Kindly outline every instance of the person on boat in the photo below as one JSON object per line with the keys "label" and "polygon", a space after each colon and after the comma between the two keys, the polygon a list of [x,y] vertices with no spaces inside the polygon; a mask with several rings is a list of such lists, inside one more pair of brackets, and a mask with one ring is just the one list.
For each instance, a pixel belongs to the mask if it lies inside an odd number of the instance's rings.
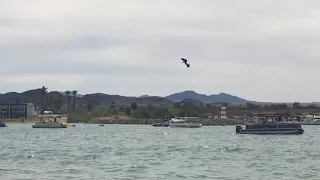
{"label": "person on boat", "polygon": [[281,114],[280,117],[279,115],[277,121],[280,122],[281,122],[282,118]]}
{"label": "person on boat", "polygon": [[262,123],[266,124],[267,123],[267,119],[262,119]]}
{"label": "person on boat", "polygon": [[296,116],[297,121],[300,122],[301,120],[300,116]]}
{"label": "person on boat", "polygon": [[55,116],[54,121],[55,122],[57,122],[57,118]]}

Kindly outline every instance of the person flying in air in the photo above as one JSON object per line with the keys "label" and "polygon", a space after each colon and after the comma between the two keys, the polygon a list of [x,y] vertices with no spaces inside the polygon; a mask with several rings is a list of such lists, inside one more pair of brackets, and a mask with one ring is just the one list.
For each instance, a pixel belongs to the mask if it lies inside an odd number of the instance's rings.
{"label": "person flying in air", "polygon": [[187,67],[188,68],[191,66],[189,65],[191,64],[187,63],[187,59],[183,58],[180,59],[184,62],[181,63],[184,63]]}

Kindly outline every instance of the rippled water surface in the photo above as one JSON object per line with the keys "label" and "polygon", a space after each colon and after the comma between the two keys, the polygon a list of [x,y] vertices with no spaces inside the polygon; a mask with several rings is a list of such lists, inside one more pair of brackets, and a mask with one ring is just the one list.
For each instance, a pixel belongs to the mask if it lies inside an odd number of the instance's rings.
{"label": "rippled water surface", "polygon": [[197,129],[169,128],[140,125],[105,125],[105,126],[78,124],[74,127],[69,127],[65,129],[33,129],[30,124],[9,124],[8,128],[0,128],[0,180],[15,179],[55,179],[60,180],[75,179],[79,180],[86,179],[146,179],[150,180],[157,179],[172,179],[176,180],[183,179],[214,179],[237,180],[272,180],[277,178],[282,180],[309,179],[320,180],[320,126],[304,126],[305,133],[301,135],[242,135],[234,134],[235,126],[213,127],[204,127]]}

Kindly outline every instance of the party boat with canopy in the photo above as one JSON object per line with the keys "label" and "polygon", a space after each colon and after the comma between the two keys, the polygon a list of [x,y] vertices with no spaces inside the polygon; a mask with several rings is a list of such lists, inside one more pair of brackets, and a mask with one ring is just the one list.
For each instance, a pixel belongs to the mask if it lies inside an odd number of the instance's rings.
{"label": "party boat with canopy", "polygon": [[282,115],[272,116],[268,115],[268,116],[256,118],[249,119],[245,126],[244,130],[242,126],[236,126],[236,133],[243,134],[303,134],[304,132],[301,125],[300,118],[299,116],[286,116]]}

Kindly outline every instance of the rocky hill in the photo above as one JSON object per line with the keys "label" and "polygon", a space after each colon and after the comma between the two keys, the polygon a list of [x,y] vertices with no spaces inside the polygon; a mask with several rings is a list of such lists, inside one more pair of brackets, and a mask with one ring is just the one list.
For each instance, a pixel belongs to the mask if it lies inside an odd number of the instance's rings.
{"label": "rocky hill", "polygon": [[228,94],[224,93],[208,95],[202,94],[200,94],[194,91],[185,91],[183,92],[175,93],[165,97],[175,102],[179,102],[184,100],[187,99],[193,99],[201,101],[207,103],[221,102],[234,103],[242,103],[249,102],[248,100],[235,96]]}
{"label": "rocky hill", "polygon": [[[131,105],[131,103],[136,103],[140,105],[146,105],[150,104],[157,105],[172,105],[174,102],[191,101],[197,102],[195,104],[218,102],[239,103],[248,102],[247,100],[234,96],[228,94],[222,93],[215,95],[211,95],[199,94],[193,91],[186,91],[177,93],[170,95],[166,97],[150,96],[146,95],[138,97],[130,97],[118,95],[112,95],[100,93],[97,93],[81,95],[76,96],[76,104],[95,104],[101,106],[110,106],[111,103],[117,106],[127,105]],[[4,104],[7,103],[34,103],[41,104],[41,89],[34,89],[19,93],[15,92],[11,92],[3,94],[0,94],[0,103]],[[57,100],[62,99],[64,104],[66,104],[66,97],[65,93],[57,91],[52,91],[47,93],[46,101],[53,101]]]}
{"label": "rocky hill", "polygon": [[173,101],[170,100],[162,97],[153,96],[143,97],[131,97],[116,95],[111,95],[100,93],[96,93],[92,94],[88,94],[84,95],[81,99],[84,104],[95,103],[101,105],[109,105],[113,102],[116,105],[131,105],[131,103],[136,103],[140,105],[146,105],[150,104],[157,105],[169,105],[173,104]]}
{"label": "rocky hill", "polygon": [[[157,105],[169,105],[174,103],[170,100],[163,97],[150,96],[144,97],[129,97],[117,95],[111,95],[100,93],[92,93],[94,94],[89,94],[77,96],[76,104],[97,104],[101,106],[109,106],[112,102],[116,105],[130,105],[134,102],[140,105],[146,105],[150,104]],[[11,92],[3,94],[0,94],[0,103],[2,104],[11,103],[34,103],[41,104],[41,89],[33,89],[35,90],[30,90],[20,93],[15,92]],[[59,99],[62,94],[63,97],[62,99],[66,102],[66,97],[65,93],[63,93],[56,91],[51,91],[53,92],[48,92],[47,99],[55,100]]]}

